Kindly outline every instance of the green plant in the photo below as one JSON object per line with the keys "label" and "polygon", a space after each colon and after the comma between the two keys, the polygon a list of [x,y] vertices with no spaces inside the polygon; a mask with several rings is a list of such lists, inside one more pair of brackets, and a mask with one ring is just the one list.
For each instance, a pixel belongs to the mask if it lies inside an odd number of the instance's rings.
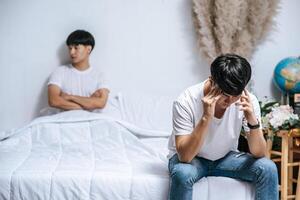
{"label": "green plant", "polygon": [[273,110],[271,109],[275,107],[275,106],[279,106],[279,103],[276,101],[272,101],[264,103],[261,101],[259,101],[259,103],[261,111],[261,117],[264,117]]}

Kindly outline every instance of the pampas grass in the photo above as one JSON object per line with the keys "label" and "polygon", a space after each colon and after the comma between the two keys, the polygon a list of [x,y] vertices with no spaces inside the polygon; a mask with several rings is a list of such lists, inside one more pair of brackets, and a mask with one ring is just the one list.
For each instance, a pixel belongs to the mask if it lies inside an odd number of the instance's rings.
{"label": "pampas grass", "polygon": [[211,16],[212,2],[211,0],[203,0],[199,1],[193,1],[193,7],[195,19],[197,32],[199,36],[199,41],[198,39],[199,46],[200,46],[205,57],[210,59],[211,58],[215,57],[217,53],[216,47],[216,43],[213,31],[213,25]]}
{"label": "pampas grass", "polygon": [[198,37],[198,44],[202,53],[209,62],[210,62],[216,57],[221,54],[230,53],[235,53],[250,59],[259,44],[266,39],[267,35],[274,26],[274,17],[278,10],[279,0],[202,0],[193,0],[193,10],[195,25]]}

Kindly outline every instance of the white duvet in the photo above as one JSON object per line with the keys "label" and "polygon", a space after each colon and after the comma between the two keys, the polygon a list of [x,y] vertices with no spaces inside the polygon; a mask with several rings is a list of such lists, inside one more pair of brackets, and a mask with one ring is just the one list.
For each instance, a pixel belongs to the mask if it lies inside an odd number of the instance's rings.
{"label": "white duvet", "polygon": [[[70,199],[108,199],[112,200],[123,199],[158,199],[166,196],[168,187],[160,188],[155,182],[159,181],[168,186],[167,160],[157,152],[143,144],[133,133],[149,134],[149,131],[139,129],[133,126],[126,127],[126,123],[117,122],[102,115],[81,111],[71,111],[60,114],[39,118],[26,127],[16,131],[12,131],[6,134],[7,139],[0,142],[0,199],[22,199],[26,200],[43,199],[53,199],[57,200]],[[148,181],[143,182],[144,186],[140,185],[143,179]]]}
{"label": "white duvet", "polygon": [[[167,150],[167,137],[148,137],[152,136],[167,136],[168,132],[140,128],[127,122],[113,119],[105,115],[81,111],[68,111],[56,115],[38,118],[24,128],[0,133],[0,200],[94,200],[167,200],[169,188],[168,162],[166,158]],[[218,177],[211,177],[202,179],[194,185],[193,200],[216,200],[220,199],[241,200],[248,200],[253,199],[253,189],[250,184],[233,179]]]}

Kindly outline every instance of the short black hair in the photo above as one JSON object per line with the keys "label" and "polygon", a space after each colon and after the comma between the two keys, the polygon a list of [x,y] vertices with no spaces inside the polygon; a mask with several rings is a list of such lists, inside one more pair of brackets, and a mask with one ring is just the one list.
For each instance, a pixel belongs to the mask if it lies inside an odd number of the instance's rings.
{"label": "short black hair", "polygon": [[212,62],[211,67],[211,73],[212,79],[217,85],[221,90],[230,95],[235,95],[233,96],[239,95],[242,93],[245,88],[251,77],[251,73],[252,73],[250,64],[249,63],[246,59],[238,55],[234,54],[224,54],[220,56],[219,56]]}
{"label": "short black hair", "polygon": [[71,45],[80,45],[78,44],[85,45],[90,45],[92,48],[93,49],[95,45],[95,41],[93,35],[90,33],[84,30],[77,30],[73,32],[67,37],[66,43],[68,46]]}

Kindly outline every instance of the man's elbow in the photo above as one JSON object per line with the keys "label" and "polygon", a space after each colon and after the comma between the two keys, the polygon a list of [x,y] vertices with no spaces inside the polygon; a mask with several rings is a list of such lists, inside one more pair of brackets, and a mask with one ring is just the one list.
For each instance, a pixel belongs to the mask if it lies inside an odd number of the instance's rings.
{"label": "man's elbow", "polygon": [[250,151],[252,155],[256,158],[258,158],[265,157],[267,152],[264,150],[255,150],[257,151],[253,150],[251,151]]}
{"label": "man's elbow", "polygon": [[100,103],[102,104],[98,104],[95,106],[99,109],[103,109],[105,107],[106,103]]}
{"label": "man's elbow", "polygon": [[193,157],[187,153],[185,153],[179,150],[178,152],[177,150],[178,157],[180,162],[186,163],[190,163],[192,161]]}
{"label": "man's elbow", "polygon": [[187,157],[179,157],[180,162],[185,163],[191,163],[192,159]]}
{"label": "man's elbow", "polygon": [[95,102],[92,106],[93,108],[91,109],[103,109],[106,105],[107,101],[106,101],[102,100],[104,101],[99,101]]}
{"label": "man's elbow", "polygon": [[52,107],[56,108],[60,106],[60,101],[56,98],[49,98],[48,101],[49,106]]}
{"label": "man's elbow", "polygon": [[56,101],[52,99],[48,99],[48,103],[50,107],[56,107],[57,105]]}

